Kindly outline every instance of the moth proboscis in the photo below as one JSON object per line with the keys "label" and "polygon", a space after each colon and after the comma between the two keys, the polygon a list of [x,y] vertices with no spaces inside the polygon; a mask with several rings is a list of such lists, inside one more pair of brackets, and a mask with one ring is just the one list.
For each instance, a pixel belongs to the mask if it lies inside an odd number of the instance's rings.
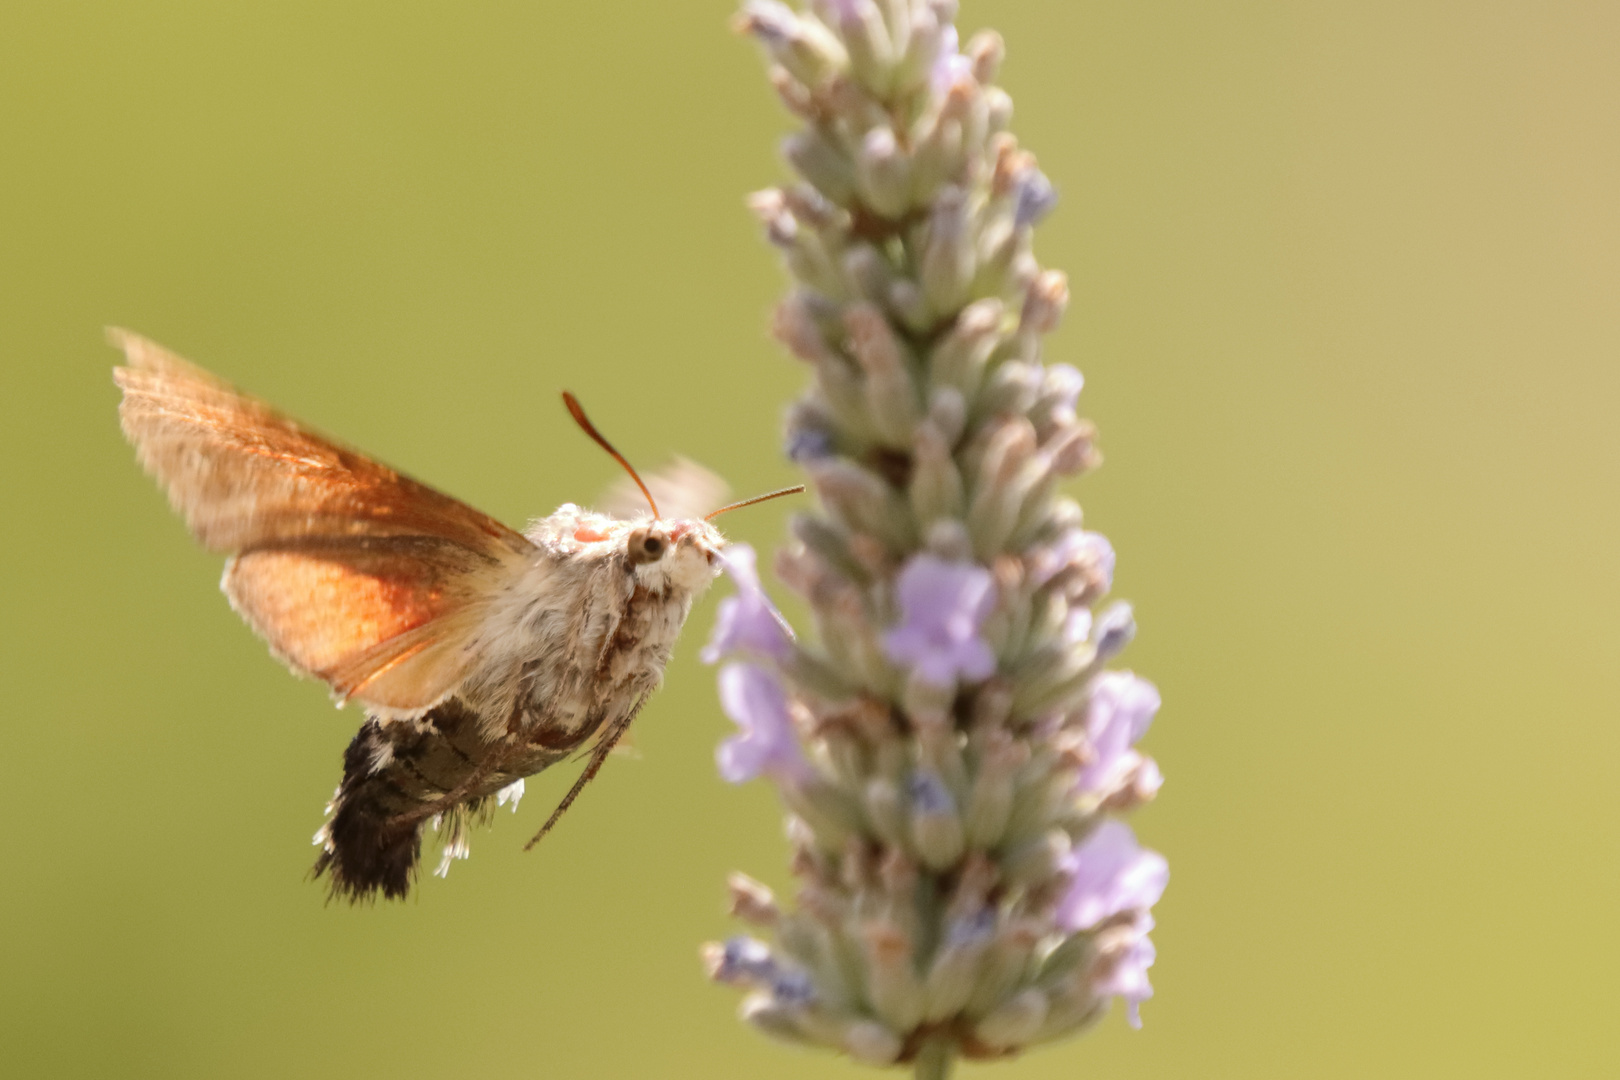
{"label": "moth proboscis", "polygon": [[329,876],[333,894],[354,900],[404,897],[416,875],[425,823],[437,823],[444,841],[441,874],[453,857],[466,855],[469,824],[521,791],[523,779],[582,751],[589,757],[578,779],[529,846],[546,833],[596,773],[659,681],[693,602],[715,578],[726,540],[710,522],[718,513],[803,489],[790,487],[693,517],[663,518],[646,482],[593,426],[571,393],[563,398],[575,421],[629,472],[652,510],[628,520],[566,504],[521,532],[308,428],[137,334],[108,331],[128,362],[115,370],[122,428],[199,543],[229,555],[221,585],[232,606],[292,671],[324,680],[338,700],[360,703],[367,718],[345,752],[343,776],[316,841],[321,848],[313,874]]}

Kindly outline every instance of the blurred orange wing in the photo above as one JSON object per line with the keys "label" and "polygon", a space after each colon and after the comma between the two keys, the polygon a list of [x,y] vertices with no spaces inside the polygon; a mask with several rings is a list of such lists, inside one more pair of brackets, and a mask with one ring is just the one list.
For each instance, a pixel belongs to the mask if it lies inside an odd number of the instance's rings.
{"label": "blurred orange wing", "polygon": [[450,693],[467,673],[468,649],[494,595],[527,565],[536,550],[522,535],[476,510],[312,431],[138,335],[114,329],[108,335],[125,353],[129,365],[115,369],[115,380],[124,392],[119,419],[144,468],[155,476],[198,540],[211,550],[234,552],[221,583],[233,606],[291,668],[326,680],[341,698],[352,696],[388,714],[419,714]]}

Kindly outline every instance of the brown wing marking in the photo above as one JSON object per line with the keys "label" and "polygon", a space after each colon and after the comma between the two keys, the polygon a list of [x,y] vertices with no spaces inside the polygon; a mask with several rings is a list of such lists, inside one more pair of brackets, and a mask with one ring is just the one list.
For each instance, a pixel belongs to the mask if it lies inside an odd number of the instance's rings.
{"label": "brown wing marking", "polygon": [[210,549],[239,552],[228,564],[222,586],[236,609],[290,667],[328,681],[336,692],[393,712],[420,712],[451,692],[466,672],[467,646],[492,598],[536,552],[524,537],[496,520],[301,425],[151,342],[122,330],[108,334],[125,352],[131,366],[115,369],[115,380],[125,393],[119,416],[143,466],[156,477],[197,538]]}

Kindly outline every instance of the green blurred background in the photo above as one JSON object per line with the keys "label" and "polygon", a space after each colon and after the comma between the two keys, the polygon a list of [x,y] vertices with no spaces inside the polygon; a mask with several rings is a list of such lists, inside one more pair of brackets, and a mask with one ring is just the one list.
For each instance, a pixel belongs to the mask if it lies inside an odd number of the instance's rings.
{"label": "green blurred background", "polygon": [[[555,391],[572,387],[636,462],[683,452],[720,470],[744,494],[793,481],[775,450],[780,409],[802,378],[764,333],[781,280],[740,199],[782,175],[772,148],[785,127],[751,47],[725,31],[730,0],[629,3],[7,3],[0,10],[0,354],[3,360],[5,774],[10,826],[0,884],[0,1072],[17,1077],[853,1077],[847,1062],[776,1048],[734,1022],[735,994],[703,984],[696,946],[726,933],[721,882],[736,867],[782,885],[785,850],[771,792],[721,784],[711,754],[727,727],[696,654],[714,607],[702,603],[636,742],[536,854],[518,852],[565,778],[532,784],[521,815],[475,837],[475,857],[404,905],[349,911],[304,880],[314,832],[357,718],[274,665],[214,590],[220,560],[195,550],[118,435],[103,323],[136,327],[319,425],[513,523],[602,490],[615,467],[564,420]],[[1082,366],[1109,463],[1077,491],[1122,555],[1117,593],[1136,602],[1142,631],[1129,663],[1161,684],[1167,704],[1148,742],[1170,781],[1136,829],[1173,864],[1145,1030],[1131,1033],[1117,1013],[1094,1035],[970,1077],[1602,1077],[1620,1074],[1620,930],[1619,664],[1620,439],[1620,8],[1611,3],[1402,0],[1207,4],[1077,0],[964,0],[963,26],[1004,32],[1020,133],[1065,194],[1039,254],[1070,273],[1077,302],[1050,355]],[[779,504],[728,519],[732,536],[770,546],[789,508]]]}

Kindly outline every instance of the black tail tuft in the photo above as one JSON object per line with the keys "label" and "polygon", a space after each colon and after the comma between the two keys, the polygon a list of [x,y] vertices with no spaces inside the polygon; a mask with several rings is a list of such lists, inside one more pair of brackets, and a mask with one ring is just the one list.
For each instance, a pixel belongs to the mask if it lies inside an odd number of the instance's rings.
{"label": "black tail tuft", "polygon": [[388,900],[406,897],[414,880],[421,850],[421,820],[414,815],[402,814],[402,793],[391,789],[376,763],[388,759],[395,741],[376,720],[367,720],[350,744],[344,754],[344,777],[331,808],[331,817],[324,831],[325,846],[312,871],[313,878],[330,874],[331,896],[355,902],[374,900],[379,893]]}
{"label": "black tail tuft", "polygon": [[378,892],[386,899],[404,898],[408,893],[415,877],[421,849],[421,822],[402,824],[391,822],[362,803],[350,803],[340,797],[327,832],[327,846],[312,869],[315,878],[330,873],[331,896],[355,902],[375,899]]}

